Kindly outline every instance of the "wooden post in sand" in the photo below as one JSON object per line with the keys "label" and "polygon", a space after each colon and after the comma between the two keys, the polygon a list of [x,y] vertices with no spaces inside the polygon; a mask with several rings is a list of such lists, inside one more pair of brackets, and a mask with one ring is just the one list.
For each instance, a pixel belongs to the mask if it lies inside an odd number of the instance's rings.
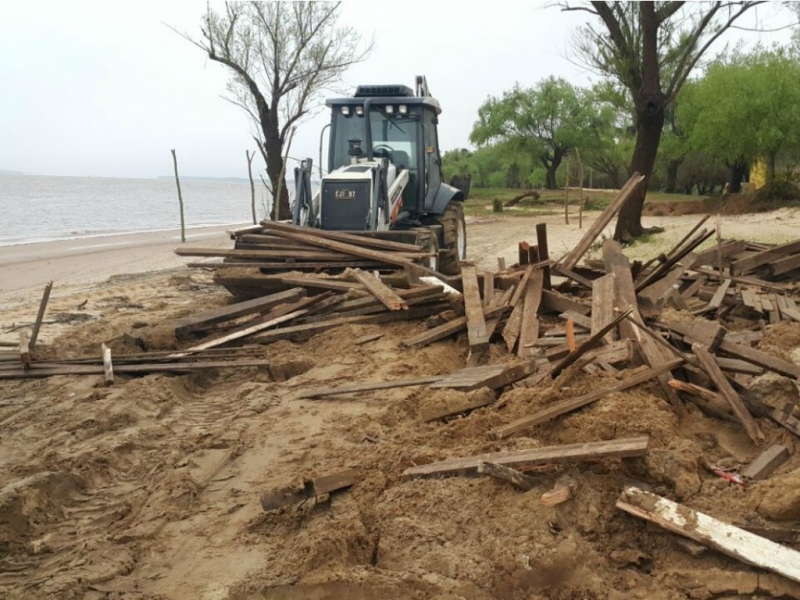
{"label": "wooden post in sand", "polygon": [[175,149],[172,149],[171,151],[173,159],[175,176],[180,208],[181,228],[181,242],[185,244],[185,230],[184,207],[179,180],[176,153]]}
{"label": "wooden post in sand", "polygon": [[248,172],[251,190],[251,207],[253,224],[256,225],[257,223],[256,209],[255,198],[255,192],[254,183],[252,175],[252,161],[255,155],[255,150],[252,154],[246,149],[246,154],[248,166]]}

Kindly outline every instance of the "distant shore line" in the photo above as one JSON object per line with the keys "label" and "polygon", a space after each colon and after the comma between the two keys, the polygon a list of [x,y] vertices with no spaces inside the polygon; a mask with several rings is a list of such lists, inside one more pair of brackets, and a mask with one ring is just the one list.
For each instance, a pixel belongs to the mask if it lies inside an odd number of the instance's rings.
{"label": "distant shore line", "polygon": [[[105,231],[98,231],[82,233],[73,233],[37,238],[12,238],[6,239],[0,238],[0,247],[25,246],[33,244],[44,244],[48,243],[121,236],[141,234],[170,232],[173,231],[179,235],[180,231],[180,227],[167,227],[163,228],[141,229]],[[232,228],[246,226],[252,224],[249,222],[237,222],[235,223],[216,223],[194,224],[186,226],[186,231],[207,228],[228,227]]]}

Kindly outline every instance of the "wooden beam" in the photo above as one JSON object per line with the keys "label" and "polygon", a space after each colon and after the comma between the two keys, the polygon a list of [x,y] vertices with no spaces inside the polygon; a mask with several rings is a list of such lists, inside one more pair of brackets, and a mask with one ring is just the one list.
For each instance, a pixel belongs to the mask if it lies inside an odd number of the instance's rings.
{"label": "wooden beam", "polygon": [[[459,317],[416,335],[405,339],[400,342],[400,346],[409,348],[414,347],[422,347],[458,333],[467,328],[467,316]],[[496,317],[507,310],[507,306],[498,306],[484,310],[484,319]]]}
{"label": "wooden beam", "polygon": [[467,324],[468,339],[471,350],[482,351],[488,347],[489,337],[486,326],[483,305],[481,300],[476,267],[473,263],[461,262],[461,277]]}
{"label": "wooden beam", "polygon": [[269,511],[289,505],[305,501],[325,494],[329,494],[354,486],[361,478],[359,474],[355,469],[347,469],[336,473],[303,481],[302,485],[285,487],[272,490],[261,495],[260,501],[264,511]]}
{"label": "wooden beam", "polygon": [[591,306],[578,301],[571,297],[552,290],[543,290],[542,295],[542,307],[556,313],[561,313],[571,311],[577,312],[584,315],[588,315],[591,311]]}
{"label": "wooden beam", "polygon": [[45,314],[53,284],[53,281],[49,281],[46,285],[40,303],[36,319],[32,330],[29,344],[31,349],[35,349],[36,344],[40,330]]}
{"label": "wooden beam", "polygon": [[572,498],[576,491],[578,486],[576,481],[567,476],[563,476],[556,483],[553,489],[542,494],[540,501],[543,506],[548,507],[553,507],[563,503]]}
{"label": "wooden beam", "polygon": [[[181,373],[213,369],[232,368],[269,367],[270,362],[263,360],[235,360],[233,361],[202,361],[178,363],[166,363],[115,365],[115,374],[134,374],[138,375],[152,373]],[[8,372],[0,370],[0,379],[18,379],[41,378],[56,376],[83,375],[104,375],[104,369],[102,365],[78,365],[66,364],[62,366],[49,366],[39,369],[34,362],[30,369]]]}
{"label": "wooden beam", "polygon": [[493,303],[494,297],[494,274],[488,271],[484,271],[483,276],[483,303],[485,307],[489,306]]}
{"label": "wooden beam", "polygon": [[443,405],[423,406],[420,410],[419,420],[422,422],[430,422],[466,412],[489,405],[496,400],[496,395],[492,390],[484,389],[480,389],[467,393],[464,397],[463,402],[448,402]]}
{"label": "wooden beam", "polygon": [[771,249],[758,252],[749,257],[736,260],[731,264],[731,273],[734,275],[744,275],[769,262],[773,262],[786,256],[800,252],[800,239]]}
{"label": "wooden beam", "polygon": [[[298,228],[301,232],[290,231],[285,229],[274,230],[275,234],[289,239],[293,239],[324,248],[364,259],[373,260],[422,272],[439,278],[440,273],[423,265],[412,262],[409,258],[400,255],[399,253],[373,250],[349,243],[337,241],[308,234],[305,228]],[[418,258],[424,258],[424,254]]]}
{"label": "wooden beam", "polygon": [[699,343],[693,343],[692,350],[698,359],[703,369],[710,378],[725,399],[730,405],[736,417],[744,427],[750,437],[756,445],[761,445],[765,439],[757,424],[737,393],[735,392],[710,353],[705,346]]}
{"label": "wooden beam", "polygon": [[[615,282],[615,276],[612,272],[606,275],[597,279],[593,282],[592,295],[591,324],[591,333],[595,334],[602,329],[609,323],[614,320],[614,310],[615,302],[614,298]],[[603,337],[608,342],[613,341],[616,337],[613,330],[609,330]]]}
{"label": "wooden beam", "polygon": [[[361,235],[339,231],[325,230],[313,228],[311,229],[290,224],[273,221],[266,221],[261,224],[267,232],[283,231],[293,233],[301,233],[352,244],[373,248],[393,251],[406,252],[413,252],[422,250],[417,245],[383,239],[367,235]],[[385,231],[380,233],[385,235]]]}
{"label": "wooden beam", "polygon": [[480,461],[477,467],[477,473],[489,476],[506,482],[523,491],[527,491],[536,486],[536,479],[527,475],[520,471],[500,464],[484,461]]}
{"label": "wooden beam", "polygon": [[722,399],[721,395],[697,385],[673,379],[669,381],[669,385],[674,389],[685,393],[691,402],[698,406],[703,412],[717,418],[731,422],[738,422],[736,418],[732,415],[729,405]]}
{"label": "wooden beam", "polygon": [[634,173],[629,179],[617,195],[590,227],[578,243],[559,263],[568,270],[573,270],[579,261],[589,249],[603,230],[627,201],[632,197],[645,180],[644,176]]}
{"label": "wooden beam", "polygon": [[666,373],[682,364],[682,360],[675,360],[653,368],[648,369],[620,381],[614,385],[605,387],[575,398],[557,403],[530,416],[518,419],[506,425],[493,430],[492,436],[496,438],[506,438],[557,417],[572,412],[590,404],[608,395],[628,389],[647,382],[661,374]]}
{"label": "wooden beam", "polygon": [[636,487],[627,487],[615,505],[619,508],[632,515],[656,524],[663,528],[721,552],[744,563],[777,573],[795,582],[800,582],[800,553],[697,511]]}
{"label": "wooden beam", "polygon": [[328,388],[313,389],[302,392],[296,397],[299,399],[315,399],[337,395],[356,393],[365,391],[369,391],[426,385],[442,380],[446,376],[442,375],[431,376],[411,379],[388,381],[374,382]]}
{"label": "wooden beam", "polygon": [[480,462],[490,462],[512,468],[523,469],[552,464],[562,464],[609,459],[645,456],[649,449],[649,437],[639,437],[607,441],[582,443],[479,455],[466,457],[454,458],[410,468],[403,472],[401,480],[433,477],[476,474]]}
{"label": "wooden beam", "polygon": [[782,445],[775,444],[771,446],[750,463],[747,466],[740,474],[747,480],[757,481],[766,479],[776,470],[790,458],[790,453],[788,448]]}
{"label": "wooden beam", "polygon": [[532,345],[539,336],[539,324],[538,313],[541,301],[544,275],[542,269],[537,269],[532,275],[529,281],[525,292],[520,329],[518,349],[518,356],[525,358],[532,356],[537,350]]}
{"label": "wooden beam", "polygon": [[298,287],[278,293],[220,307],[187,316],[175,321],[175,336],[179,339],[185,338],[192,332],[208,328],[219,323],[235,319],[252,314],[266,312],[281,304],[295,302],[306,295],[305,290]]}
{"label": "wooden beam", "polygon": [[[538,223],[536,226],[537,242],[539,250],[539,257],[541,261],[546,261],[550,260],[547,236],[547,227],[546,223]],[[551,278],[550,267],[546,266],[544,269],[543,288],[547,290],[551,290]]]}
{"label": "wooden beam", "polygon": [[394,292],[391,288],[386,285],[378,278],[355,268],[352,272],[353,276],[377,299],[387,308],[392,311],[409,309],[408,303]]}
{"label": "wooden beam", "polygon": [[790,256],[773,261],[767,264],[769,275],[775,277],[794,270],[800,267],[800,254],[795,254],[797,255]]}
{"label": "wooden beam", "polygon": [[524,306],[524,302],[522,303],[518,303],[513,309],[503,329],[502,336],[506,344],[507,350],[509,353],[513,353],[519,337],[521,329]]}

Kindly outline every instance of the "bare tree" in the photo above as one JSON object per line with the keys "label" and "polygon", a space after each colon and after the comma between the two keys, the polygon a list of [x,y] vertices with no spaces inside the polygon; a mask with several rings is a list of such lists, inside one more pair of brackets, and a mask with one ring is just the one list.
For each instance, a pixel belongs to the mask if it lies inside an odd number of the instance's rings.
{"label": "bare tree", "polygon": [[[598,2],[559,3],[563,11],[585,11],[593,19],[579,30],[575,49],[586,65],[604,75],[614,78],[631,92],[635,110],[636,142],[629,168],[630,174],[637,171],[649,178],[652,174],[665,120],[666,109],[675,98],[691,72],[712,45],[745,13],[764,1],[696,2],[671,1],[651,2]],[[620,211],[614,235],[616,240],[627,241],[644,233],[641,218],[646,191],[643,186],[639,195],[631,199]]]}
{"label": "bare tree", "polygon": [[361,37],[352,27],[336,26],[341,2],[314,1],[296,2],[269,1],[265,2],[226,2],[224,11],[217,12],[209,7],[201,29],[201,39],[197,40],[185,34],[180,34],[206,52],[209,58],[227,67],[233,73],[228,85],[229,100],[247,111],[256,126],[255,139],[266,163],[267,174],[273,195],[279,192],[280,196],[273,199],[271,218],[275,220],[289,217],[289,197],[284,178],[284,150],[290,130],[314,109],[320,93],[336,84],[348,67],[365,59],[371,50],[371,43],[361,50]]}

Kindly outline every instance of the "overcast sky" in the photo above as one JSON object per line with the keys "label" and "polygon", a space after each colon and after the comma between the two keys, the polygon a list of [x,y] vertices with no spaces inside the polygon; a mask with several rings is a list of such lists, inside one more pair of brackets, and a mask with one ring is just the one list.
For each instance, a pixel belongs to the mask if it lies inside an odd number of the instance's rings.
{"label": "overcast sky", "polygon": [[[120,2],[72,0],[68,2],[0,2],[0,160],[0,170],[15,170],[33,174],[130,177],[152,177],[172,173],[170,149],[176,148],[182,175],[246,177],[245,149],[254,149],[249,122],[241,110],[222,99],[228,75],[223,67],[208,60],[201,51],[171,31],[164,22],[195,35],[206,7],[205,1],[158,2],[147,0]],[[480,104],[488,95],[497,95],[517,82],[526,86],[552,74],[579,84],[588,83],[591,75],[569,61],[569,42],[576,26],[585,21],[586,13],[564,13],[541,2],[513,2],[508,0],[443,2],[408,0],[396,2],[346,0],[340,22],[355,26],[366,38],[375,37],[375,49],[367,61],[349,70],[343,83],[351,88],[361,83],[400,83],[413,87],[414,75],[424,74],[444,109],[440,119],[440,142],[443,149],[468,146],[468,136]],[[296,134],[290,155],[318,157],[319,132],[329,118],[324,112],[304,122]],[[791,33],[784,29],[776,33],[729,32],[728,43],[743,37],[747,43],[786,41]],[[790,15],[776,16],[775,7],[762,6],[744,24],[752,26],[758,20],[770,28],[786,24]]]}

